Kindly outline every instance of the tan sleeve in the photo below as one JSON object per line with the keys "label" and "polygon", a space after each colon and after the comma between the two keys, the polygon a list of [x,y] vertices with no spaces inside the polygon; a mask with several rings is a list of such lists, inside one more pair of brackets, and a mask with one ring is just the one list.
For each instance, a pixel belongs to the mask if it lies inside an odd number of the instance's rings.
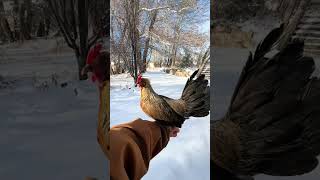
{"label": "tan sleeve", "polygon": [[167,144],[169,140],[169,133],[168,129],[159,125],[155,122],[146,121],[139,119],[128,123],[119,125],[114,127],[110,129],[110,152],[109,150],[110,168],[111,180],[140,180],[146,173],[148,169],[150,160],[160,152]]}

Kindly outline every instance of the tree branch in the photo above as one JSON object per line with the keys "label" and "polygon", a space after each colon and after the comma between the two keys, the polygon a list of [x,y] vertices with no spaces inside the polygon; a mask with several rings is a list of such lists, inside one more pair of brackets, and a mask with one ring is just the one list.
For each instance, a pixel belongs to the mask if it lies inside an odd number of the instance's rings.
{"label": "tree branch", "polygon": [[49,0],[48,3],[49,3],[49,7],[53,13],[56,20],[63,35],[65,40],[66,40],[66,42],[70,48],[75,49],[77,48],[77,44],[76,46],[75,41],[76,40],[72,39],[71,34],[69,34],[67,28],[65,24],[59,15],[58,9],[59,8],[55,6],[58,4],[54,4],[52,3],[54,2]]}
{"label": "tree branch", "polygon": [[171,9],[170,6],[166,6],[164,7],[148,8],[142,8],[138,11],[140,12],[143,11],[150,12],[158,10],[165,10],[170,11],[174,13],[178,13],[178,14],[183,12],[183,11],[187,10],[191,8],[190,6],[185,7],[178,10]]}

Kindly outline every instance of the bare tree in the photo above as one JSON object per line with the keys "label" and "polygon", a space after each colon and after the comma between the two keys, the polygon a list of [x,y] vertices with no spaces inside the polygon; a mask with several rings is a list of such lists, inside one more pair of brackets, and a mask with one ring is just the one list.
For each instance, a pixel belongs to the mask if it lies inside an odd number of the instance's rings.
{"label": "bare tree", "polygon": [[110,29],[111,38],[110,40],[112,56],[111,58],[113,61],[115,68],[114,74],[115,73],[120,73],[129,70],[130,66],[131,52],[129,52],[129,48],[128,43],[126,43],[128,31],[128,24],[124,17],[123,17],[119,14],[124,13],[124,9],[120,1],[112,1],[111,14],[111,20],[112,26],[111,24]]}
{"label": "bare tree", "polygon": [[7,19],[6,16],[3,3],[3,0],[0,0],[0,30],[2,30],[3,34],[4,32],[6,36],[11,42],[14,41],[14,36],[12,31],[10,27]]}
{"label": "bare tree", "polygon": [[35,21],[33,26],[35,27],[35,33],[37,37],[48,37],[50,32],[50,30],[52,30],[56,29],[56,28],[52,26],[52,19],[54,18],[52,13],[48,13],[50,12],[49,6],[48,8],[48,3],[44,2],[41,2],[35,6],[37,12],[36,16],[38,16],[38,17]]}
{"label": "bare tree", "polygon": [[117,71],[122,66],[127,66],[130,73],[136,80],[136,75],[140,72],[145,72],[148,63],[148,59],[153,52],[160,52],[161,56],[158,61],[165,61],[164,58],[171,61],[177,61],[177,57],[181,55],[181,51],[188,49],[194,57],[194,49],[204,47],[205,42],[208,41],[208,37],[199,32],[199,26],[205,21],[209,21],[209,9],[202,8],[209,5],[210,1],[183,0],[175,1],[167,0],[163,1],[153,0],[135,0],[129,1],[111,0],[111,44],[113,68]]}
{"label": "bare tree", "polygon": [[130,44],[131,44],[132,56],[131,73],[133,77],[135,82],[136,82],[138,74],[138,62],[141,56],[140,48],[139,46],[139,42],[140,36],[138,28],[139,22],[139,10],[140,0],[126,0],[125,3],[126,17],[128,24],[128,29]]}
{"label": "bare tree", "polygon": [[31,10],[32,4],[31,0],[25,0],[21,1],[17,0],[13,0],[13,13],[14,25],[14,29],[15,39],[22,41],[31,39],[31,34],[32,18],[32,14]]}
{"label": "bare tree", "polygon": [[197,25],[209,20],[209,15],[204,8],[208,7],[210,2],[202,2],[194,0],[183,0],[174,6],[169,10],[170,14],[168,21],[164,21],[164,23],[168,24],[169,32],[171,31],[171,38],[169,34],[168,39],[171,39],[172,46],[170,56],[170,66],[175,67],[177,63],[177,58],[179,49],[193,46],[194,47],[198,46],[199,47],[203,45],[207,38],[197,31]]}
{"label": "bare tree", "polygon": [[31,39],[32,20],[32,12],[31,10],[32,4],[31,0],[24,0],[20,7],[20,33],[21,33],[20,37],[27,40]]}
{"label": "bare tree", "polygon": [[[50,0],[47,1],[52,12],[53,13],[66,42],[70,48],[72,48],[75,52],[78,64],[79,75],[79,79],[82,80],[87,79],[87,75],[81,75],[81,69],[84,67],[89,48],[94,44],[99,37],[101,37],[102,27],[95,26],[91,36],[89,38],[89,7],[88,0],[67,0],[69,1],[61,0]],[[91,16],[95,17],[97,16],[92,15],[95,12],[91,12]],[[100,16],[101,18],[104,16]]]}
{"label": "bare tree", "polygon": [[150,24],[148,28],[148,32],[147,33],[148,35],[145,41],[144,49],[143,53],[142,66],[141,72],[145,72],[146,71],[147,61],[147,57],[150,46],[150,33],[153,29],[154,28],[154,24],[155,24],[158,12],[158,10],[154,10],[156,11],[152,11],[149,16],[150,18]]}
{"label": "bare tree", "polygon": [[110,39],[111,49],[111,59],[114,66],[113,73],[120,73],[126,70],[130,67],[129,62],[128,64],[130,57],[130,53],[127,53],[128,48],[127,47],[127,43],[125,43],[127,31],[127,22],[123,16],[124,12],[124,8],[121,1],[113,0],[111,3],[110,17],[111,17],[110,35],[111,35]]}

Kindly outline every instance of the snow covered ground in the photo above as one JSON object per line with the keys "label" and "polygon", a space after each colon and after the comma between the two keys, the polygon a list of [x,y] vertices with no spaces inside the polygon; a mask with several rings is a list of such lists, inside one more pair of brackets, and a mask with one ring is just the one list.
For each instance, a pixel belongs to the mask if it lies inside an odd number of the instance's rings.
{"label": "snow covered ground", "polygon": [[[24,179],[43,180],[79,180],[83,179],[87,176],[96,177],[100,179],[106,179],[107,175],[107,162],[96,140],[96,131],[98,104],[98,91],[94,84],[88,81],[79,82],[77,79],[77,67],[75,58],[71,50],[58,54],[50,51],[50,41],[41,40],[34,42],[28,42],[23,45],[18,45],[12,44],[6,47],[0,47],[2,50],[0,57],[0,88],[0,179],[20,180]],[[57,87],[52,81],[53,74],[57,81]],[[68,83],[64,88],[60,87],[62,83]]]}
{"label": "snow covered ground", "polygon": [[[75,70],[76,62],[72,53],[68,52],[57,54],[41,49],[45,42],[35,45],[16,47],[0,47],[0,89],[0,179],[20,180],[25,179],[36,179],[57,180],[64,179],[77,180],[82,179],[86,176],[92,176],[101,179],[106,179],[107,162],[96,141],[96,127],[98,103],[98,93],[96,87],[89,81],[80,82],[76,80],[77,76]],[[174,180],[178,179],[191,180],[197,179],[202,180],[208,180],[210,172],[209,165],[210,138],[209,133],[209,116],[204,118],[191,118],[186,121],[178,137],[171,140],[166,148],[156,157],[151,162],[149,172],[142,180]],[[214,102],[214,111],[213,115],[215,119],[223,116],[229,103],[232,92],[248,53],[246,49],[232,49],[216,48],[212,51],[214,59],[212,70],[214,87],[211,95]],[[111,126],[138,118],[149,119],[142,111],[139,106],[139,89],[134,87],[132,78],[127,75],[112,76],[111,83]],[[178,77],[160,72],[149,72],[144,75],[149,78],[156,92],[174,98],[179,98],[187,78]],[[262,175],[256,177],[257,180],[299,180],[303,179],[312,180],[319,180],[320,166],[316,170],[306,175],[294,177],[273,177]],[[54,85],[51,80],[53,74],[57,75],[58,86]],[[315,61],[318,68],[315,75],[319,75],[320,60],[318,56]],[[68,82],[67,87],[63,88],[59,84]],[[41,88],[44,82],[48,83],[48,88]]]}
{"label": "snow covered ground", "polygon": [[[188,180],[193,180],[197,179],[202,180],[210,180],[210,168],[209,163],[210,151],[209,116],[202,118],[191,118],[186,121],[183,126],[178,137],[172,138],[166,148],[152,160],[147,174],[142,180],[175,180],[179,179]],[[141,109],[139,103],[140,92],[138,88],[133,86],[133,80],[130,76],[122,74],[123,75],[116,75],[111,77],[111,127],[117,124],[128,122],[137,118],[141,118],[146,120],[150,119]],[[156,71],[144,74],[145,77],[149,78],[154,89],[158,93],[173,98],[179,98],[187,79],[163,73],[163,72]]]}
{"label": "snow covered ground", "polygon": [[[213,85],[213,93],[210,95],[214,97],[213,98],[214,108],[213,119],[218,119],[222,117],[226,111],[228,106],[234,89],[239,77],[241,71],[247,59],[249,51],[245,49],[227,48],[214,48],[211,57],[215,57],[211,68],[214,74]],[[319,180],[320,174],[320,165],[312,173],[306,174],[302,176],[288,177],[277,177],[262,175],[257,176],[255,180]],[[320,61],[320,57],[314,57],[317,68],[314,75],[319,76]]]}

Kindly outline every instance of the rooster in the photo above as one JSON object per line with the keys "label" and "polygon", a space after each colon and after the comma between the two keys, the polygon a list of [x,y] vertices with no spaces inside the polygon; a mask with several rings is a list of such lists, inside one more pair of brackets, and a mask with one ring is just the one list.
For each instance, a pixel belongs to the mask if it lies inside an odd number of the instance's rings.
{"label": "rooster", "polygon": [[225,116],[219,120],[213,120],[211,124],[211,169],[213,179],[239,179],[238,175],[251,177],[257,174],[264,174],[276,176],[288,176],[299,175],[310,172],[317,166],[318,162],[317,157],[320,153],[320,79],[311,76],[315,68],[314,60],[310,57],[303,56],[304,43],[300,40],[294,40],[272,57],[268,58],[264,56],[276,45],[283,32],[283,25],[278,28],[272,30],[258,46],[253,56],[251,53],[241,74],[237,85],[234,91],[229,108]]}
{"label": "rooster", "polygon": [[110,65],[107,61],[109,60],[109,53],[103,49],[102,43],[97,43],[94,47],[90,49],[85,66],[82,70],[82,74],[92,73],[91,78],[92,81],[98,83],[99,95],[99,108],[98,117],[97,138],[98,142],[103,151],[106,156],[108,156],[109,146],[109,142],[108,132],[110,128],[109,110],[110,108],[109,102],[110,96],[110,92],[109,88],[110,84],[110,77],[109,75]]}
{"label": "rooster", "polygon": [[206,76],[201,75],[194,80],[195,77],[198,72],[197,69],[191,76],[188,80],[185,86],[180,99],[173,99],[157,94],[153,89],[149,80],[150,79],[143,78],[140,73],[137,79],[137,84],[139,85],[141,92],[140,105],[143,111],[149,116],[158,122],[165,125],[179,127],[180,129],[185,120],[192,116],[195,117],[203,117],[209,115],[210,105],[210,99],[208,81],[204,77]]}

